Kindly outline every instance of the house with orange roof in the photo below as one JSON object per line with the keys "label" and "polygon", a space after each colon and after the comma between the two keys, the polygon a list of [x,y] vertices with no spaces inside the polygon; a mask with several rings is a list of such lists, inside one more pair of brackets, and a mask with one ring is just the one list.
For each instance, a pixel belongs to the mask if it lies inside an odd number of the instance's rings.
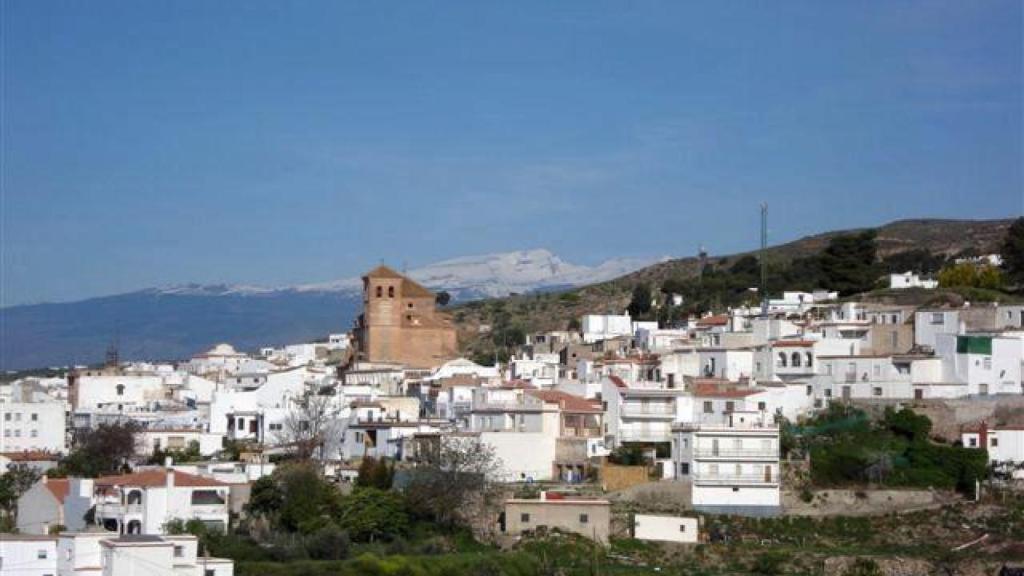
{"label": "house with orange roof", "polygon": [[[197,519],[212,530],[225,531],[228,525],[228,505],[230,485],[208,477],[163,468],[144,470],[127,474],[92,478],[68,478],[64,490],[62,523],[71,531],[86,529],[86,516],[91,514],[95,524],[117,534],[165,534],[167,522],[176,519],[187,521]],[[40,481],[47,485],[55,480]]]}

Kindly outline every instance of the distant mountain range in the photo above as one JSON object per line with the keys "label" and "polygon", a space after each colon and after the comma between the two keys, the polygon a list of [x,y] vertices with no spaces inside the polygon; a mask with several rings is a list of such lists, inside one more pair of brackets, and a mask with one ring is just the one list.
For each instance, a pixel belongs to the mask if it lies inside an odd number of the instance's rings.
{"label": "distant mountain range", "polygon": [[[333,332],[348,331],[361,306],[361,280],[357,277],[329,282],[280,287],[220,284],[212,285],[182,284],[72,302],[16,306],[0,309],[0,370],[15,370],[100,362],[113,342],[123,359],[176,360],[186,358],[219,342],[229,342],[243,350],[312,340]],[[448,291],[455,302],[575,287],[616,278],[655,263],[658,259],[615,259],[593,267],[567,263],[548,250],[533,250],[455,258],[408,271],[409,276],[432,289]]]}

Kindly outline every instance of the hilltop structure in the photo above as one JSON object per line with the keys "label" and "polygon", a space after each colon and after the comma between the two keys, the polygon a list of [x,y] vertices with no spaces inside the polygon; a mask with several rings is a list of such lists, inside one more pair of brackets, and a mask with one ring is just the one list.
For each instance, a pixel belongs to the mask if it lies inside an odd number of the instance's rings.
{"label": "hilltop structure", "polygon": [[401,364],[416,368],[429,368],[438,366],[457,355],[456,331],[447,318],[437,312],[435,294],[416,282],[386,266],[380,266],[363,276],[364,311],[357,320],[354,332],[357,345],[356,359],[363,362]]}

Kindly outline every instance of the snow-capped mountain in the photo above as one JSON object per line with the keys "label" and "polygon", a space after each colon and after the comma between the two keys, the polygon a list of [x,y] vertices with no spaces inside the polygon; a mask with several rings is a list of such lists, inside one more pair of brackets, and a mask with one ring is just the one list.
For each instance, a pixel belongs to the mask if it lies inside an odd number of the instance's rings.
{"label": "snow-capped mountain", "polygon": [[[245,351],[263,346],[308,341],[332,332],[346,332],[361,309],[360,278],[348,278],[330,282],[278,287],[225,284],[182,284],[72,302],[18,306],[0,309],[0,324],[6,328],[0,343],[0,368],[8,370],[98,362],[111,342],[117,341],[123,359],[175,359],[187,358],[219,342],[228,342]],[[611,260],[593,267],[567,263],[545,249],[458,258],[410,270],[408,275],[432,289],[448,291],[456,301],[577,286],[614,278],[648,265],[654,260]]]}
{"label": "snow-capped mountain", "polygon": [[[529,250],[462,257],[446,260],[407,271],[408,275],[428,288],[448,291],[455,300],[465,300],[572,287],[613,279],[654,263],[659,259],[612,259],[593,267],[568,263],[546,249]],[[279,292],[320,293],[334,292],[347,293],[360,291],[361,278],[352,277],[332,281],[271,288],[257,286],[221,284],[211,285],[192,284],[176,285],[151,290],[158,294],[218,296],[222,295],[266,295]]]}

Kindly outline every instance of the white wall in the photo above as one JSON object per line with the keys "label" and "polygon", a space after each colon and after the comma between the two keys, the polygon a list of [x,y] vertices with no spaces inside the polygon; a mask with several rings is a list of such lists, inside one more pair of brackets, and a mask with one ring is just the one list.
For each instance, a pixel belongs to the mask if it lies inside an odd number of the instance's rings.
{"label": "white wall", "polygon": [[0,535],[0,574],[7,576],[51,576],[56,574],[57,562],[57,537],[24,536],[12,535]]}
{"label": "white wall", "polygon": [[634,538],[642,540],[665,541],[683,543],[698,543],[698,519],[690,517],[680,517],[645,515],[637,514],[634,518]]}
{"label": "white wall", "polygon": [[66,443],[66,405],[62,402],[34,402],[32,403],[0,403],[0,452],[47,451],[57,453],[65,453]]}

